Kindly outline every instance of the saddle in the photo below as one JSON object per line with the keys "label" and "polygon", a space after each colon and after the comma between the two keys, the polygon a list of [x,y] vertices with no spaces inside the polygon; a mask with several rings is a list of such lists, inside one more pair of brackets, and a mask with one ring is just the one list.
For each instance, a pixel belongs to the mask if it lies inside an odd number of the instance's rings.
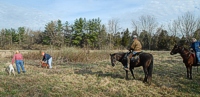
{"label": "saddle", "polygon": [[138,52],[134,54],[133,55],[131,59],[132,62],[136,62],[139,58],[139,55],[143,52]]}
{"label": "saddle", "polygon": [[137,53],[133,54],[133,58],[135,56],[141,55],[139,54],[143,53],[143,51],[139,52],[135,52]]}
{"label": "saddle", "polygon": [[122,59],[127,60],[127,56],[131,53],[133,54],[131,59],[129,60],[133,62],[137,60],[138,60],[139,56],[143,51],[139,52],[137,52],[134,54],[131,52],[127,52],[124,57],[124,58]]}

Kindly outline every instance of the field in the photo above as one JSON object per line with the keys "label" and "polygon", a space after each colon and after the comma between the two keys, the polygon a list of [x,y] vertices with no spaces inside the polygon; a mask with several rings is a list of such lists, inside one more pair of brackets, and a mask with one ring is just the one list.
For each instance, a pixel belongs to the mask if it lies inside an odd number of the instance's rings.
{"label": "field", "polygon": [[200,97],[200,69],[197,73],[197,67],[193,67],[193,80],[186,79],[186,69],[179,54],[171,56],[168,51],[145,51],[153,54],[154,58],[154,65],[152,83],[150,86],[145,85],[142,81],[144,77],[142,67],[138,67],[134,69],[136,80],[132,79],[130,71],[129,74],[129,80],[125,80],[125,72],[122,68],[122,64],[118,62],[116,66],[112,68],[108,54],[119,51],[103,51],[99,52],[95,51],[90,52],[82,51],[75,52],[62,50],[61,52],[54,53],[50,52],[54,55],[53,60],[53,69],[46,69],[39,67],[39,61],[41,56],[37,55],[39,52],[33,53],[24,54],[25,60],[25,68],[27,72],[24,74],[19,74],[18,75],[16,71],[16,76],[11,75],[9,76],[4,70],[7,62],[11,60],[11,56],[5,57],[0,59],[0,97],[12,97],[10,96],[18,97],[61,97],[100,97],[98,96],[107,97],[130,97],[139,96],[144,97],[161,97],[159,96],[170,97],[174,96],[183,97]]}

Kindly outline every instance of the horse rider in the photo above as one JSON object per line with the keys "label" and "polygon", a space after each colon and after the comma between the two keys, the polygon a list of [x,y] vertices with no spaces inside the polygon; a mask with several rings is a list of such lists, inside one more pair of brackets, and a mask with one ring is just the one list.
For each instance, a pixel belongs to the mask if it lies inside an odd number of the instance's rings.
{"label": "horse rider", "polygon": [[192,38],[192,42],[191,47],[192,49],[195,53],[197,60],[197,64],[200,64],[200,42],[199,42],[194,38]]}
{"label": "horse rider", "polygon": [[[136,35],[133,36],[133,41],[131,45],[128,49],[129,49],[130,53],[129,52],[126,58],[127,58],[127,66],[123,68],[126,70],[129,70],[130,66],[130,61],[131,57],[137,53],[137,52],[141,52],[142,46],[139,40],[138,40]],[[131,55],[132,52],[133,55]]]}

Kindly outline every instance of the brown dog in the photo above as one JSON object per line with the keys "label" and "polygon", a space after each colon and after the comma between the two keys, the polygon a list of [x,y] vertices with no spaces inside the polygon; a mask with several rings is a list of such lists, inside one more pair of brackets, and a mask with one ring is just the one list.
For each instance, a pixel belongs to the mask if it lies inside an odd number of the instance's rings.
{"label": "brown dog", "polygon": [[49,68],[49,65],[43,61],[41,61],[41,67],[44,68]]}

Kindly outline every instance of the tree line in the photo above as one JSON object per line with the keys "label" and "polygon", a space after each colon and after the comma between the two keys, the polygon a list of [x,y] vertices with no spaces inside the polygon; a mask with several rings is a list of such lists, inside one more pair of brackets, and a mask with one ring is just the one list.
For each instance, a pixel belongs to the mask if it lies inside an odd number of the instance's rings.
{"label": "tree line", "polygon": [[166,26],[159,24],[156,20],[156,18],[149,15],[141,15],[138,19],[130,21],[134,30],[130,32],[128,28],[121,30],[118,19],[112,19],[108,21],[108,25],[102,24],[100,18],[97,18],[86,20],[86,18],[80,18],[75,20],[73,24],[69,24],[67,20],[64,24],[61,20],[51,21],[45,25],[45,30],[43,31],[38,30],[36,31],[24,27],[20,27],[17,29],[9,28],[11,29],[1,29],[0,34],[0,49],[11,49],[15,48],[24,49],[40,49],[46,47],[44,46],[51,47],[58,49],[64,47],[74,47],[92,49],[102,50],[109,49],[111,50],[116,49],[125,49],[129,46],[132,41],[132,36],[137,35],[142,45],[144,50],[170,50],[174,44],[181,44],[189,47],[191,37],[195,37],[198,41],[200,38],[200,18],[196,18],[194,15],[188,12],[181,16],[180,16],[175,20],[171,22]]}

